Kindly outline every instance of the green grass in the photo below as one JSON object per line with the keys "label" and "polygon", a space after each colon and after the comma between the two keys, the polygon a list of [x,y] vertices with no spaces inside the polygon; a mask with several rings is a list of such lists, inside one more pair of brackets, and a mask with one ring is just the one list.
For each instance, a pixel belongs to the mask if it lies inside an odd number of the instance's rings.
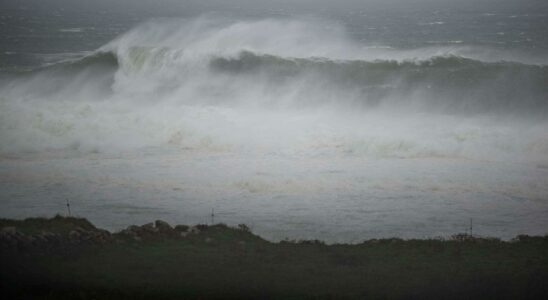
{"label": "green grass", "polygon": [[17,228],[17,230],[25,234],[37,234],[43,231],[47,231],[63,235],[67,235],[70,231],[79,227],[86,230],[98,230],[95,226],[85,218],[65,217],[58,215],[52,218],[28,218],[24,220],[0,219],[0,228],[13,226]]}
{"label": "green grass", "polygon": [[[115,243],[42,253],[38,251],[20,253],[2,252],[1,258],[2,268],[1,276],[2,290],[13,298],[46,299],[309,299],[545,299],[548,294],[548,237],[524,237],[508,243],[494,239],[471,239],[466,241],[446,240],[406,240],[392,239],[368,241],[357,245],[326,245],[320,242],[291,242],[271,243],[244,230],[217,225],[203,228],[202,233],[182,239],[163,239],[138,242]],[[50,227],[65,230],[72,225],[57,225]],[[43,223],[32,221],[32,229]],[[0,224],[13,224],[3,219]],[[71,224],[76,221],[66,219]]]}

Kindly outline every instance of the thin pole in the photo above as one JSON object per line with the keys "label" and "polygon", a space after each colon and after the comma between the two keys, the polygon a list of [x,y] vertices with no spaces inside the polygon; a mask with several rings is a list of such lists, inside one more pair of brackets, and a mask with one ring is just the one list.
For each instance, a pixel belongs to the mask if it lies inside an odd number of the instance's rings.
{"label": "thin pole", "polygon": [[66,204],[68,212],[68,215],[71,216],[71,213],[69,201],[70,200],[66,199]]}
{"label": "thin pole", "polygon": [[211,223],[213,226],[214,222],[214,210],[212,207],[211,216]]}
{"label": "thin pole", "polygon": [[474,219],[470,218],[470,235],[473,236],[473,220]]}

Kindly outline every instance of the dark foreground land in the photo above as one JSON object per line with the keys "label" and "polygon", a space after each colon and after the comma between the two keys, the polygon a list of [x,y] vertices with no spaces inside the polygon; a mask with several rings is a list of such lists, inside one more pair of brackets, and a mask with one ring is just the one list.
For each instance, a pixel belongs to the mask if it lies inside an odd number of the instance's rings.
{"label": "dark foreground land", "polygon": [[52,219],[0,220],[1,294],[9,299],[229,299],[233,298],[264,299],[548,299],[548,236],[538,237],[520,236],[510,242],[459,235],[450,239],[414,240],[387,239],[371,240],[355,245],[326,245],[318,241],[309,241],[272,243],[252,234],[244,224],[235,229],[224,225],[172,226],[161,221],[141,226],[132,226],[118,234],[98,229],[85,219],[58,217]]}

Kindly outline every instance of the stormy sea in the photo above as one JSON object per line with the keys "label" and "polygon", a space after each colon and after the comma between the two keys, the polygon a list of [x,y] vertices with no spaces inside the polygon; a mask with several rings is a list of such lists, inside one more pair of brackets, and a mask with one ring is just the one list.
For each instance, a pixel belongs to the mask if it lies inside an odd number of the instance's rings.
{"label": "stormy sea", "polygon": [[23,1],[2,2],[0,12],[0,218],[17,218],[66,214],[68,201],[73,215],[85,217],[101,227],[115,230],[156,219],[188,224],[207,223],[246,224],[255,232],[271,240],[292,239],[320,239],[330,242],[354,242],[377,237],[417,238],[447,236],[468,230],[472,222],[474,234],[507,239],[519,234],[548,234],[548,5],[543,1],[459,1],[408,0],[404,6],[391,6],[392,1],[373,1],[376,5],[347,0],[348,6],[318,1],[165,1],[165,5],[113,1],[106,10],[101,0],[83,7],[68,1]]}

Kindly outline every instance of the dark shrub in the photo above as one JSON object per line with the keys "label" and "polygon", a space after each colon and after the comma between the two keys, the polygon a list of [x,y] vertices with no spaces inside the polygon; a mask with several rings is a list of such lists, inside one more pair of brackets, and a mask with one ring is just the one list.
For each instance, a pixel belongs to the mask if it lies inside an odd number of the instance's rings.
{"label": "dark shrub", "polygon": [[239,230],[246,232],[251,232],[251,229],[245,224],[239,224],[238,227]]}

